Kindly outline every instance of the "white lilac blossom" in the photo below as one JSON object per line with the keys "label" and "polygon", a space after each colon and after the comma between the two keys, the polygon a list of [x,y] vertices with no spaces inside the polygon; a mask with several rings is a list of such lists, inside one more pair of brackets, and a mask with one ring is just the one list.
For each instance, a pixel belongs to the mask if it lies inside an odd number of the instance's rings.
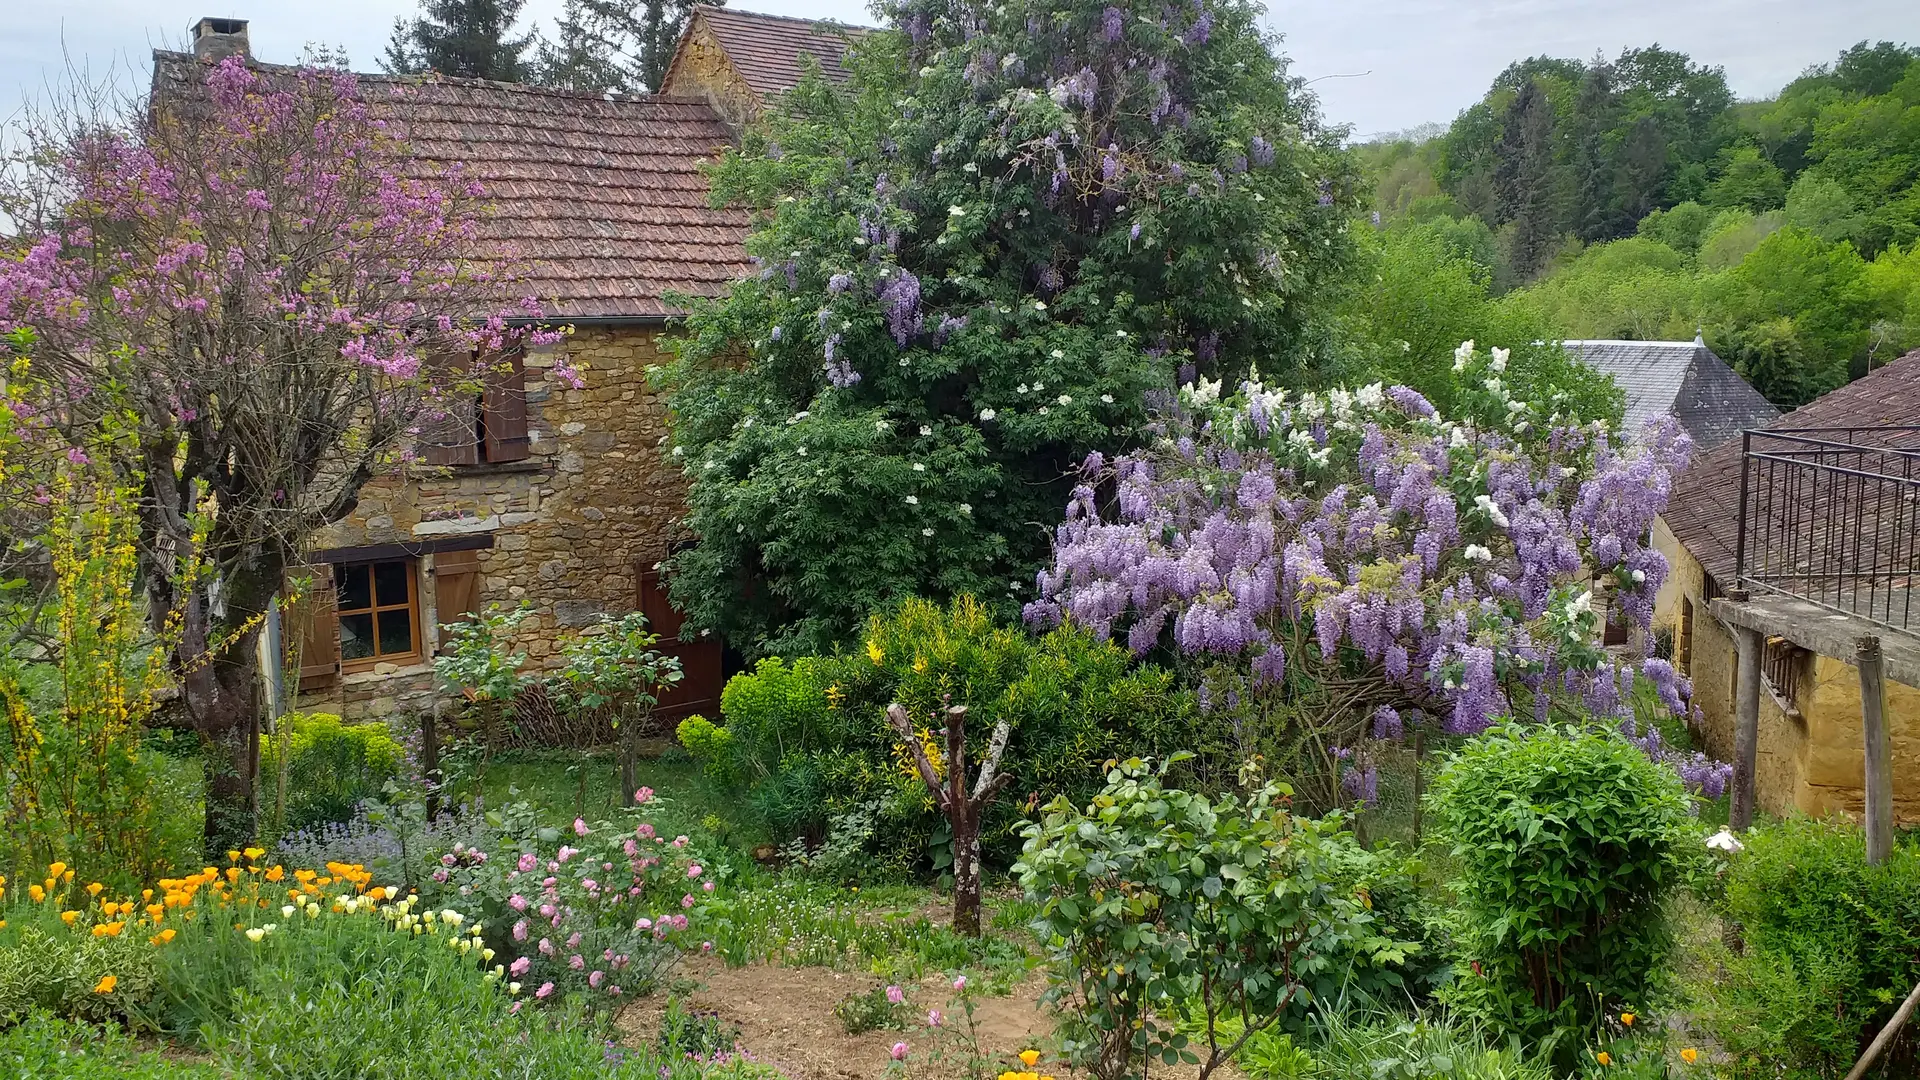
{"label": "white lilac blossom", "polygon": [[[1656,658],[1618,661],[1600,650],[1589,576],[1609,573],[1615,606],[1643,628],[1668,567],[1646,540],[1689,443],[1669,419],[1650,425],[1623,446],[1590,429],[1557,428],[1528,443],[1480,421],[1505,409],[1496,399],[1463,424],[1444,421],[1420,394],[1399,385],[1306,396],[1290,407],[1251,380],[1226,398],[1215,383],[1187,387],[1180,404],[1158,418],[1155,446],[1109,462],[1097,455],[1088,461],[1025,617],[1040,627],[1071,619],[1104,636],[1123,636],[1137,654],[1167,644],[1205,663],[1239,671],[1246,693],[1276,692],[1289,671],[1350,673],[1359,662],[1378,689],[1368,697],[1434,715],[1447,733],[1473,734],[1517,709],[1629,718],[1628,693],[1636,677],[1650,682],[1670,709],[1685,712],[1689,688]],[[1722,767],[1642,741],[1650,755],[1673,766],[1697,790],[1716,790]],[[1397,712],[1373,714],[1383,733],[1400,722]],[[1103,516],[1096,492],[1111,484],[1111,513]],[[1362,766],[1351,782],[1365,798],[1369,781]]]}

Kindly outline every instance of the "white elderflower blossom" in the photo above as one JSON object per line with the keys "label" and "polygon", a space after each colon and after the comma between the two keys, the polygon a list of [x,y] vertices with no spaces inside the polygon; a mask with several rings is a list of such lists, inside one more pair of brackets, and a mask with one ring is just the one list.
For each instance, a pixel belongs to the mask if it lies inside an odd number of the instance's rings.
{"label": "white elderflower blossom", "polygon": [[932,428],[928,425],[921,425],[919,429],[919,434],[924,437],[932,435]]}
{"label": "white elderflower blossom", "polygon": [[984,422],[989,422],[995,419],[997,415],[997,411],[992,408],[987,408],[982,410],[979,416],[980,420]]}
{"label": "white elderflower blossom", "polygon": [[1062,359],[1065,355],[1063,350],[1055,348],[1057,349],[1052,350],[1050,354],[1053,359]]}
{"label": "white elderflower blossom", "polygon": [[949,205],[948,212],[951,218],[960,218],[966,216],[966,210],[958,205]]}
{"label": "white elderflower blossom", "polygon": [[917,472],[926,472],[926,464],[919,462],[914,462],[912,466],[913,470]]}
{"label": "white elderflower blossom", "polygon": [[1102,394],[1100,398],[1101,402],[1105,404],[1111,404],[1115,401],[1111,394]]}
{"label": "white elderflower blossom", "polygon": [[934,534],[934,530],[930,527],[926,527],[921,530],[923,537],[932,537]]}
{"label": "white elderflower blossom", "polygon": [[909,505],[919,505],[919,500],[916,495],[909,495],[905,497],[905,502]]}
{"label": "white elderflower blossom", "polygon": [[1061,394],[1057,400],[1060,405],[1065,406],[1071,405],[1073,400],[1071,396],[1066,394]]}
{"label": "white elderflower blossom", "polygon": [[1016,391],[1021,394],[1027,394],[1030,389],[1027,383],[1023,383],[1016,386]]}
{"label": "white elderflower blossom", "polygon": [[1475,495],[1475,506],[1486,514],[1495,525],[1502,528],[1508,527],[1510,523],[1507,517],[1496,502],[1489,495]]}

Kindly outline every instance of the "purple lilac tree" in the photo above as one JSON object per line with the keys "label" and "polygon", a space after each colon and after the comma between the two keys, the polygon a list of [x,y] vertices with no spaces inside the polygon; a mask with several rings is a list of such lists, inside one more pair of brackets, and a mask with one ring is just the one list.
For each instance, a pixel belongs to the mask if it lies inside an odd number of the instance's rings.
{"label": "purple lilac tree", "polygon": [[1136,654],[1169,646],[1199,670],[1202,708],[1252,709],[1294,721],[1350,798],[1373,801],[1377,783],[1370,743],[1401,738],[1410,719],[1429,718],[1446,735],[1476,735],[1504,715],[1614,719],[1652,756],[1672,763],[1696,790],[1716,796],[1726,783],[1726,766],[1672,750],[1635,722],[1630,700],[1641,679],[1665,707],[1684,716],[1691,688],[1667,662],[1639,651],[1603,649],[1601,595],[1624,620],[1646,629],[1667,563],[1645,540],[1690,446],[1671,420],[1652,424],[1623,441],[1601,425],[1570,426],[1552,402],[1523,402],[1505,385],[1506,350],[1483,354],[1466,341],[1454,356],[1465,386],[1458,417],[1444,418],[1413,389],[1378,385],[1294,396],[1250,378],[1233,394],[1202,378],[1160,411],[1151,446],[1108,463],[1098,453],[1087,459],[1026,618],[1045,627],[1069,618],[1127,641]]}

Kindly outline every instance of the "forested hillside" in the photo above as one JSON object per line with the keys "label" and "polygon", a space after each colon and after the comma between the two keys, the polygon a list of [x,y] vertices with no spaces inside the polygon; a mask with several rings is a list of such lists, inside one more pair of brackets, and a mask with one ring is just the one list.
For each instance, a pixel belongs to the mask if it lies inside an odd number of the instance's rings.
{"label": "forested hillside", "polygon": [[1698,331],[1776,404],[1797,406],[1920,343],[1920,48],[1864,41],[1792,82],[1770,100],[1736,101],[1722,71],[1655,45],[1585,62],[1536,56],[1513,64],[1445,130],[1368,143],[1356,149],[1375,184],[1379,269],[1374,288],[1351,304],[1349,316],[1379,348],[1393,344],[1382,308],[1467,306],[1493,325],[1557,337],[1690,338]]}

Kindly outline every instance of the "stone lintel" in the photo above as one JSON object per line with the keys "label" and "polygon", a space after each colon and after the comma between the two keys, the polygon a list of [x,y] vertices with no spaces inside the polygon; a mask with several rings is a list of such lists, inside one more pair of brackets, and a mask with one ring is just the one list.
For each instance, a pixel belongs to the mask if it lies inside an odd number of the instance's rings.
{"label": "stone lintel", "polygon": [[1739,601],[1722,598],[1711,601],[1711,614],[1725,625],[1755,630],[1765,636],[1779,636],[1806,650],[1853,664],[1856,656],[1856,643],[1861,637],[1872,636],[1880,638],[1886,677],[1909,686],[1920,687],[1920,638],[1855,616],[1836,612],[1803,599],[1774,595]]}

